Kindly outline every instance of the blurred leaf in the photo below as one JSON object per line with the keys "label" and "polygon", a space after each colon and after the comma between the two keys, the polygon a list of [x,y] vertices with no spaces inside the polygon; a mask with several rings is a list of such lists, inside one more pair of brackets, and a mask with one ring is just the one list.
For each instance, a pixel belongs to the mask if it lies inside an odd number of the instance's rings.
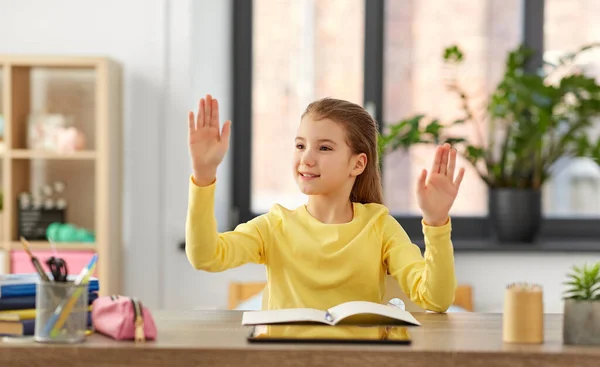
{"label": "blurred leaf", "polygon": [[444,51],[444,53],[443,57],[444,61],[451,63],[459,63],[463,61],[464,57],[464,55],[462,51],[455,45],[451,45],[453,46],[447,47]]}
{"label": "blurred leaf", "polygon": [[451,137],[444,139],[444,143],[448,143],[453,146],[460,143],[466,142],[466,139],[462,138],[458,138]]}
{"label": "blurred leaf", "polygon": [[425,132],[434,135],[439,135],[440,130],[442,129],[442,125],[440,124],[438,120],[434,120],[430,123],[429,123],[425,129]]}
{"label": "blurred leaf", "polygon": [[[463,116],[446,123],[422,114],[412,116],[392,125],[384,141],[388,152],[397,149],[407,149],[416,144],[438,144],[450,141],[475,168],[483,180],[492,187],[526,187],[539,189],[550,178],[554,164],[563,157],[589,157],[600,164],[600,139],[591,141],[589,130],[600,117],[600,86],[593,76],[589,76],[570,65],[581,53],[599,47],[600,43],[592,43],[564,56],[554,65],[546,63],[549,74],[539,73],[528,73],[525,68],[526,63],[534,54],[532,50],[522,45],[510,51],[505,60],[503,76],[487,99],[485,120],[489,129],[488,136],[492,138],[489,144],[483,145],[475,144],[468,139],[451,133],[450,127],[469,123],[474,124],[474,129],[484,129],[480,121],[474,119],[471,99],[453,76],[448,88],[458,99]],[[443,50],[443,61],[457,68],[464,60],[465,55],[458,45],[451,45]],[[566,68],[567,72],[550,82],[551,73],[559,66]]]}

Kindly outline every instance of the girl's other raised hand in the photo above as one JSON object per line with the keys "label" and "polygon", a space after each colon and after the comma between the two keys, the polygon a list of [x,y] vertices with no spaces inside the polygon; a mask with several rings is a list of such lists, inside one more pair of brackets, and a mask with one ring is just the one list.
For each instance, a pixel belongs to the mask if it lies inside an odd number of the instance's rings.
{"label": "girl's other raised hand", "polygon": [[447,143],[436,149],[431,171],[422,170],[417,186],[417,195],[418,203],[422,211],[424,220],[426,224],[434,226],[440,226],[445,224],[449,217],[449,212],[457,196],[465,172],[465,168],[460,168],[455,176],[457,153],[458,152]]}

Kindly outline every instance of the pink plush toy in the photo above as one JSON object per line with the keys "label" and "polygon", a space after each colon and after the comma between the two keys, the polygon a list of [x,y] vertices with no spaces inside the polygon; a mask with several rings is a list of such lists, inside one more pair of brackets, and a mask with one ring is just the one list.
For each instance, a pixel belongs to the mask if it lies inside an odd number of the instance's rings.
{"label": "pink plush toy", "polygon": [[70,127],[66,128],[63,128],[58,131],[56,137],[57,151],[63,154],[68,153],[72,153],[85,148],[85,138],[82,132],[74,127]]}

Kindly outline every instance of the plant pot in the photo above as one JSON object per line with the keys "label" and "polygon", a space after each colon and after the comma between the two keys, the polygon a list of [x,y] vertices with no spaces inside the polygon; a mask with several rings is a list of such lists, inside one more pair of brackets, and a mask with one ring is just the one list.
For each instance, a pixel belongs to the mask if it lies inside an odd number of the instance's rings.
{"label": "plant pot", "polygon": [[563,343],[571,345],[600,345],[600,301],[583,301],[571,299],[566,299],[564,304],[563,325]]}
{"label": "plant pot", "polygon": [[499,242],[522,243],[530,243],[534,241],[539,231],[541,220],[541,191],[532,189],[490,188],[489,197],[489,215],[494,233]]}

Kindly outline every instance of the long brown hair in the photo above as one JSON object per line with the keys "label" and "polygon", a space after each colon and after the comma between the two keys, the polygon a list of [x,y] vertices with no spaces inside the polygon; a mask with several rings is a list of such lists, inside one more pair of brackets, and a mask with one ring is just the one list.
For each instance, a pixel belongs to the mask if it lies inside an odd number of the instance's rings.
{"label": "long brown hair", "polygon": [[363,172],[357,176],[350,194],[351,202],[383,204],[382,186],[377,145],[378,139],[378,124],[364,108],[356,104],[343,100],[331,98],[323,98],[309,104],[302,116],[309,114],[316,120],[329,119],[344,126],[347,136],[347,142],[353,154],[365,153],[367,157],[367,163]]}

